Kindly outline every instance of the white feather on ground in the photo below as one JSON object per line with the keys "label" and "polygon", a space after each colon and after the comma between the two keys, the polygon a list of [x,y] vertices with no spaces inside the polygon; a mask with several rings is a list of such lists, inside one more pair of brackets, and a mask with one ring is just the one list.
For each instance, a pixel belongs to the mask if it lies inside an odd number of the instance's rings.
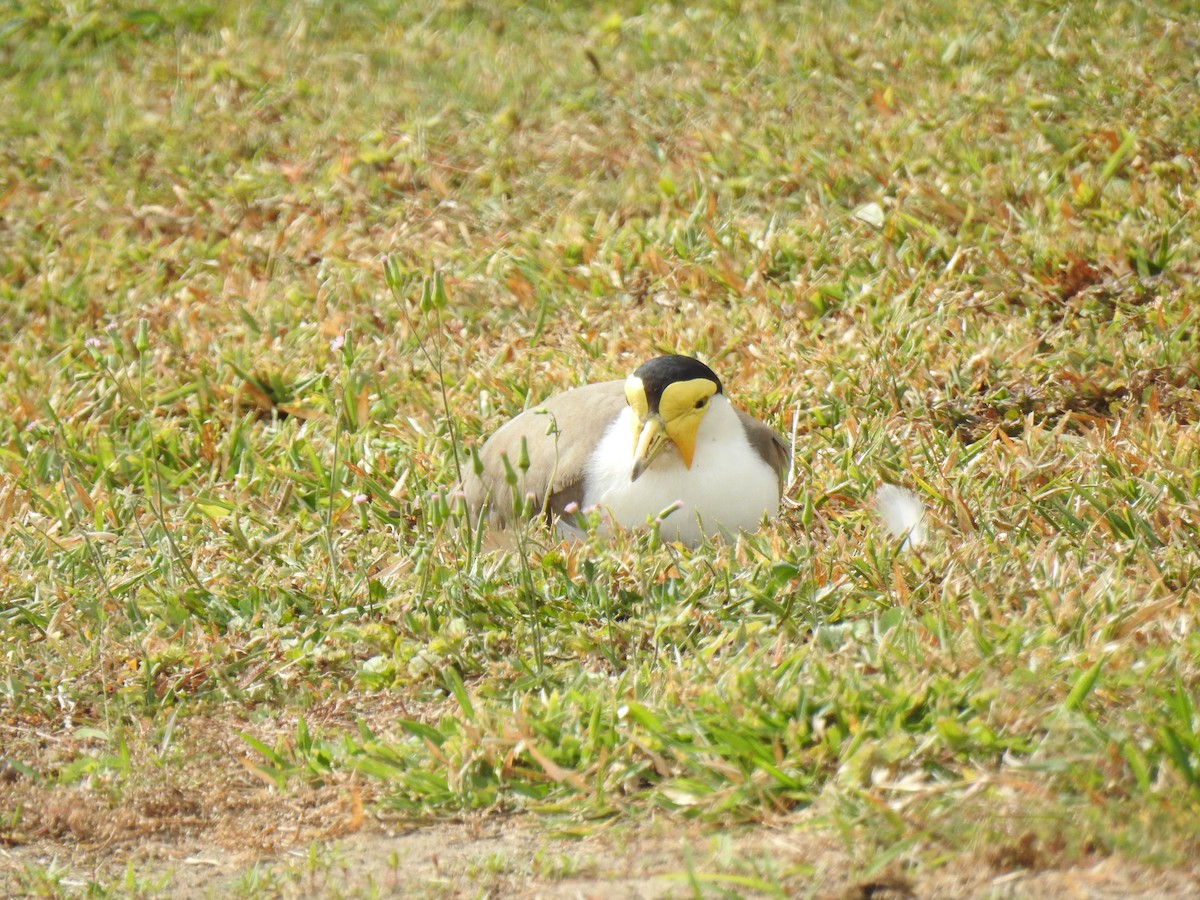
{"label": "white feather on ground", "polygon": [[924,526],[925,508],[918,496],[909,489],[885,483],[876,492],[874,503],[876,512],[888,532],[896,539],[902,539],[901,548],[920,548],[927,540]]}

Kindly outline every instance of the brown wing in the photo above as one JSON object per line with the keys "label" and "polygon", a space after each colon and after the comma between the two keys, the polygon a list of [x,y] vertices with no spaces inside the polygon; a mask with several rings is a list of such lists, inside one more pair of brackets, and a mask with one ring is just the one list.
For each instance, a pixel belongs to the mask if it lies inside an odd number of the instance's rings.
{"label": "brown wing", "polygon": [[791,458],[790,448],[784,438],[773,429],[739,408],[735,407],[747,437],[752,446],[775,471],[779,481],[781,494],[785,487]]}
{"label": "brown wing", "polygon": [[[504,425],[486,441],[479,453],[484,472],[478,476],[469,471],[464,481],[467,504],[474,518],[485,508],[493,522],[505,523],[513,518],[512,490],[506,480],[505,455],[518,477],[518,496],[523,498],[532,492],[536,509],[541,510],[545,501],[549,514],[560,515],[567,504],[582,502],[586,461],[606,428],[626,404],[623,381],[611,381],[575,388],[528,409]],[[518,467],[522,438],[526,443],[530,466],[523,475]]]}

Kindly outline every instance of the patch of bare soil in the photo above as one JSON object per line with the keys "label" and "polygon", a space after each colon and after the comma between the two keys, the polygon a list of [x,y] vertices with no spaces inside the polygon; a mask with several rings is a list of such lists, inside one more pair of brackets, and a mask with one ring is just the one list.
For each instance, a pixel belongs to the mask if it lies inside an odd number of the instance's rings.
{"label": "patch of bare soil", "polygon": [[[838,900],[898,900],[902,898],[1191,898],[1200,895],[1200,879],[1196,872],[1162,871],[1116,859],[1066,869],[998,871],[979,858],[965,858],[924,874],[887,874],[866,878],[834,837],[820,832],[759,827],[717,832],[661,821],[576,839],[550,837],[533,816],[394,827],[372,820],[355,833],[338,839],[278,842],[274,852],[261,850],[259,836],[248,826],[243,848],[231,843],[232,834],[168,838],[139,830],[101,846],[64,835],[0,848],[0,892],[12,897],[37,887],[29,872],[59,866],[61,888],[81,888],[92,882],[120,886],[130,866],[145,889],[177,897],[264,895],[293,897],[377,894],[384,896],[578,898],[665,898],[731,890],[736,895],[754,895],[753,882],[774,883],[788,892]],[[294,800],[279,804],[288,812],[300,805]]]}
{"label": "patch of bare soil", "polygon": [[[715,830],[664,815],[636,823],[595,824],[596,831],[579,838],[555,836],[556,823],[530,815],[485,815],[452,822],[413,822],[372,812],[372,784],[353,780],[280,792],[252,770],[255,761],[236,732],[249,730],[268,744],[294,727],[290,714],[248,722],[234,709],[227,716],[189,719],[177,741],[187,751],[173,763],[158,760],[149,741],[139,750],[131,744],[131,773],[109,783],[101,773],[69,786],[38,785],[10,767],[0,778],[0,896],[79,892],[96,883],[127,894],[132,871],[138,892],[176,897],[369,895],[435,897],[651,898],[713,894],[754,895],[756,885],[776,885],[781,891],[833,900],[972,897],[1023,898],[1200,897],[1200,864],[1167,872],[1119,858],[1066,866],[1034,846],[963,856],[933,870],[890,869],[872,876],[837,837],[801,817],[784,825]],[[306,718],[329,729],[365,716],[377,734],[386,735],[394,718],[414,713],[385,695],[333,701],[328,709],[308,710]],[[4,752],[30,760],[30,741],[47,741],[38,763],[71,760],[69,742],[30,735],[15,740],[9,732]]]}

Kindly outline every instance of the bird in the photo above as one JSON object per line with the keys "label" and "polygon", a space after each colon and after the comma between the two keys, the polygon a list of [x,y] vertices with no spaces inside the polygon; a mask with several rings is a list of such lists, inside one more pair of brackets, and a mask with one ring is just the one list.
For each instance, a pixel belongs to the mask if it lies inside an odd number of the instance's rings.
{"label": "bird", "polygon": [[731,404],[720,379],[706,364],[692,357],[672,354],[655,357],[641,364],[628,378],[575,387],[517,415],[493,434],[473,456],[462,486],[471,520],[505,528],[524,515],[543,514],[562,525],[565,533],[579,533],[571,524],[576,511],[599,511],[603,527],[637,528],[657,522],[660,538],[695,546],[712,537],[752,531],[778,512],[790,462],[790,447],[775,430]]}

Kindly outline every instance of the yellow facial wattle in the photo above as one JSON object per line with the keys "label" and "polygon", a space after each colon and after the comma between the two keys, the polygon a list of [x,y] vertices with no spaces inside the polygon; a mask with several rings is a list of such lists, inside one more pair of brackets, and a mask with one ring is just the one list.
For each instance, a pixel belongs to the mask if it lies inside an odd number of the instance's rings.
{"label": "yellow facial wattle", "polygon": [[665,387],[659,400],[657,413],[650,413],[643,383],[637,378],[630,378],[626,384],[626,398],[635,414],[634,431],[634,462],[632,480],[636,480],[665,448],[668,440],[675,445],[686,467],[690,469],[694,458],[697,432],[710,400],[717,390],[717,385],[709,379],[700,378],[670,383]]}

